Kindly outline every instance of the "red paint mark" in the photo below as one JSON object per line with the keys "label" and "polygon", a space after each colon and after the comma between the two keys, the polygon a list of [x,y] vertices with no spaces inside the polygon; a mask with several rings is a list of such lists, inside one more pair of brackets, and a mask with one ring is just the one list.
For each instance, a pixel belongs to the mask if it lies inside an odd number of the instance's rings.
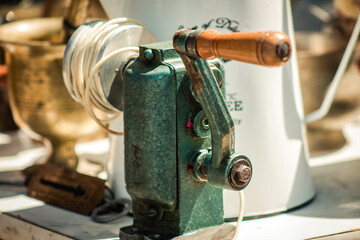
{"label": "red paint mark", "polygon": [[193,122],[192,124],[191,120],[187,120],[189,121],[186,123],[186,128],[190,129],[191,127],[192,129]]}
{"label": "red paint mark", "polygon": [[187,172],[193,172],[194,168],[194,167],[193,163],[189,162],[187,166],[187,170],[186,168]]}

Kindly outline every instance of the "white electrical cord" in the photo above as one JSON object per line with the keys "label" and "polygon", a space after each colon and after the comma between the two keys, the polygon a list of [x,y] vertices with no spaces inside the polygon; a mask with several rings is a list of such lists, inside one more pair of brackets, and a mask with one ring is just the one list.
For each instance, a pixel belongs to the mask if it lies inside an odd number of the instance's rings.
{"label": "white electrical cord", "polygon": [[[333,80],[330,85],[327,93],[319,109],[316,110],[305,117],[305,123],[313,122],[321,119],[326,116],[329,111],[337,90],[340,82],[348,64],[351,56],[354,49],[359,36],[360,30],[360,13],[357,19],[357,21],[347,46]],[[315,81],[318,79],[312,79]]]}
{"label": "white electrical cord", "polygon": [[243,219],[244,209],[245,202],[244,195],[243,191],[239,191],[239,202],[240,200],[239,214],[237,222],[237,225],[234,233],[233,240],[237,240],[239,236],[240,226]]}
{"label": "white electrical cord", "polygon": [[97,21],[84,25],[77,29],[70,39],[66,49],[63,61],[63,73],[65,84],[73,98],[84,105],[85,109],[91,118],[95,120],[99,126],[108,132],[117,135],[123,135],[123,132],[119,132],[109,129],[107,124],[119,116],[120,112],[111,106],[103,95],[100,81],[99,72],[100,67],[110,59],[116,55],[126,52],[139,52],[138,47],[127,47],[121,48],[99,58],[101,52],[107,43],[107,39],[121,24],[132,23],[142,25],[138,22],[124,18],[117,18],[109,21]]}

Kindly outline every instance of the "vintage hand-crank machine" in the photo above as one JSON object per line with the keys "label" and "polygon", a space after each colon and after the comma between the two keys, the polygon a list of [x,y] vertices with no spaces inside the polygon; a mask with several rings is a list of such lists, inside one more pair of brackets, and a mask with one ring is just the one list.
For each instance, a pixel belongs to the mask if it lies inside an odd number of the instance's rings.
{"label": "vintage hand-crank machine", "polygon": [[[244,192],[246,203],[244,207],[244,216],[248,218],[275,214],[301,206],[312,200],[315,194],[307,161],[309,157],[305,129],[303,109],[297,62],[297,56],[295,51],[288,63],[281,67],[271,68],[235,61],[225,60],[223,65],[226,73],[225,87],[226,91],[225,99],[235,126],[235,151],[245,153],[251,160],[254,171],[251,183]],[[166,41],[172,38],[175,31],[181,28],[201,30],[213,29],[222,33],[244,32],[270,30],[283,32],[289,36],[290,40],[294,42],[294,36],[290,0],[272,0],[242,1],[230,0],[225,3],[221,0],[199,0],[195,1],[159,0],[155,1],[139,0],[101,0],[104,8],[111,18],[122,17],[130,18],[139,21],[160,41]],[[122,146],[124,141],[122,136],[116,137],[111,150],[115,168],[113,168],[113,187],[118,197],[126,197],[126,191],[122,184],[123,176],[120,159],[124,159]],[[224,189],[224,218],[229,219],[236,219],[239,212],[239,194]],[[121,118],[111,123],[112,127],[121,126]]]}
{"label": "vintage hand-crank machine", "polygon": [[121,228],[120,239],[166,239],[223,223],[223,210],[222,189],[239,191],[245,188],[251,179],[252,167],[248,158],[234,152],[234,124],[223,97],[225,76],[221,62],[214,58],[218,57],[267,66],[280,66],[289,59],[291,52],[291,44],[286,35],[279,32],[252,32],[221,34],[213,30],[201,31],[180,30],[176,33],[172,42],[159,42],[136,47],[146,34],[149,42],[155,41],[145,28],[131,20],[125,19],[115,19],[108,22],[95,22],[84,25],[75,32],[69,42],[64,57],[64,78],[69,91],[76,99],[84,104],[89,113],[104,127],[104,121],[113,118],[113,114],[121,111],[124,115],[124,135],[126,188],[133,201],[134,222],[132,226]]}

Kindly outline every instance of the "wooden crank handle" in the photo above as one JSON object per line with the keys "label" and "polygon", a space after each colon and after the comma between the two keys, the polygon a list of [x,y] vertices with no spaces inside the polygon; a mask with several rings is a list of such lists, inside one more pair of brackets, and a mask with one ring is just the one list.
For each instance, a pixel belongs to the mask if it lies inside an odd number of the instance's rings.
{"label": "wooden crank handle", "polygon": [[241,32],[221,34],[214,30],[205,30],[198,35],[196,41],[196,51],[200,58],[210,59],[219,57],[243,62],[267,66],[280,66],[286,62],[287,62],[291,55],[292,46],[290,40],[286,34],[276,31],[252,32]]}

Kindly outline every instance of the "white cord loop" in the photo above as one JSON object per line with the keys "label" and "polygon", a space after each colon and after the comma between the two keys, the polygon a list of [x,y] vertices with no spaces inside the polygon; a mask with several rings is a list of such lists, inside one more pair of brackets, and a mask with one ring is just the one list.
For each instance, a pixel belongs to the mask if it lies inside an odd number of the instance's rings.
{"label": "white cord loop", "polygon": [[244,211],[245,199],[243,191],[239,191],[239,205],[240,205],[239,209],[239,213],[237,223],[234,234],[232,239],[235,240],[237,240],[239,237],[240,231],[240,227],[241,223],[243,220]]}
{"label": "white cord loop", "polygon": [[141,25],[139,22],[125,18],[117,18],[109,21],[96,21],[83,25],[76,30],[70,39],[65,52],[63,62],[63,75],[66,87],[74,99],[83,104],[89,116],[95,120],[100,127],[112,134],[119,135],[123,135],[123,132],[118,132],[108,128],[108,124],[119,116],[121,113],[109,104],[103,93],[100,80],[99,73],[101,66],[114,56],[126,52],[139,52],[138,46],[120,48],[104,56],[101,55],[103,50],[106,46],[108,38],[112,35],[115,30],[122,25],[129,23]]}

